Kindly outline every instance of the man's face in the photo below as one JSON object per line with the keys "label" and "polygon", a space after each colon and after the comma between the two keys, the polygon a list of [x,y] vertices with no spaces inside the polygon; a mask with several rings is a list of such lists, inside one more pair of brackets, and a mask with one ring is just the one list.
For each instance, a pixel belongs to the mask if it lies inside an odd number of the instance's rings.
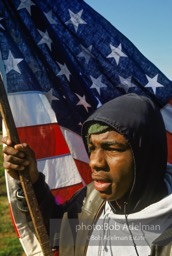
{"label": "man's face", "polygon": [[127,141],[124,136],[114,131],[109,131],[99,134],[94,134],[90,135],[90,141],[88,146],[90,153],[90,165],[92,172],[92,177],[94,184],[95,189],[99,191],[101,197],[106,200],[113,201],[121,199],[128,192],[131,187],[133,183],[134,169],[134,164],[132,152]]}

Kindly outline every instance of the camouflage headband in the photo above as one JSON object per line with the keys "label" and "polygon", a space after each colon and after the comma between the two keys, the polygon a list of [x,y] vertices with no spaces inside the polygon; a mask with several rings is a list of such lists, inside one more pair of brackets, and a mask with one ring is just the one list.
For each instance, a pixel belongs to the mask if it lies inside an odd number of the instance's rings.
{"label": "camouflage headband", "polygon": [[93,123],[93,125],[92,123],[88,129],[86,137],[87,143],[88,145],[89,141],[89,138],[91,134],[98,134],[103,133],[109,130],[112,130],[112,128],[105,124],[99,123]]}
{"label": "camouflage headband", "polygon": [[88,129],[88,135],[102,133],[110,129],[110,127],[104,124],[99,123],[95,123],[91,125]]}

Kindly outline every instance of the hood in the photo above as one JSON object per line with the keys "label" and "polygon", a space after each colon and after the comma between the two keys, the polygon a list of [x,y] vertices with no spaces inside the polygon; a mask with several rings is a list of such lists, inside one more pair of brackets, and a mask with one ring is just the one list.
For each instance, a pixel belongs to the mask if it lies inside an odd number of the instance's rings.
{"label": "hood", "polygon": [[156,202],[161,199],[167,194],[164,179],[166,169],[167,157],[167,147],[165,126],[159,109],[150,99],[144,96],[139,96],[135,94],[127,94],[116,98],[106,103],[92,114],[83,124],[82,135],[87,150],[87,140],[86,142],[87,131],[90,125],[96,122],[100,122],[106,124],[114,129],[124,136],[128,141],[133,153],[134,165],[134,178],[133,185],[128,197],[127,204],[127,213],[138,211],[151,204]]}

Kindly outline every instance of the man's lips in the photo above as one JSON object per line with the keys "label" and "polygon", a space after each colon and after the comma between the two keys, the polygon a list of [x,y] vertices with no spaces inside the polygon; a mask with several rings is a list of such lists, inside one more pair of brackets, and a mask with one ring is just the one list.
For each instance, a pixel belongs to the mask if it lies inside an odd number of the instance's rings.
{"label": "man's lips", "polygon": [[103,192],[107,190],[111,185],[111,183],[106,181],[100,180],[102,181],[98,180],[94,180],[94,185],[95,189],[99,191],[99,192]]}
{"label": "man's lips", "polygon": [[94,185],[95,189],[99,191],[100,192],[105,192],[111,185],[111,181],[108,179],[107,178],[94,175],[92,175],[92,178],[94,182]]}

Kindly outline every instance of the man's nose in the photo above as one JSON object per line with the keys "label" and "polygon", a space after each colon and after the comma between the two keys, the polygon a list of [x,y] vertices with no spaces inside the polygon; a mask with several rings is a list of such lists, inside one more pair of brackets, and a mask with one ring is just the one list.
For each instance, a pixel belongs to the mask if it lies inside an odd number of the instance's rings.
{"label": "man's nose", "polygon": [[103,150],[95,150],[95,151],[91,153],[90,157],[90,161],[89,164],[92,170],[98,171],[104,169],[106,164],[105,156],[104,155],[102,151]]}

